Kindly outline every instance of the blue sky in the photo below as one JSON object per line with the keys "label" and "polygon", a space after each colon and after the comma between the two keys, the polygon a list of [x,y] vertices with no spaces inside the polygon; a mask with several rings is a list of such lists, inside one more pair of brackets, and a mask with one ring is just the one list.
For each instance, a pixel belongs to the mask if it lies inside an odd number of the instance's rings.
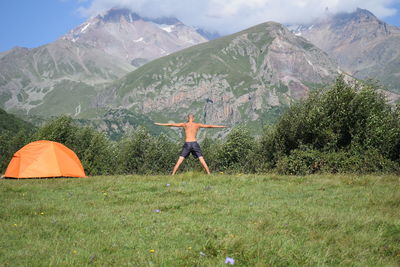
{"label": "blue sky", "polygon": [[1,12],[0,21],[0,37],[1,35],[0,51],[4,51],[10,49],[15,46],[20,46],[32,48],[51,42],[57,39],[57,38],[86,20],[77,10],[82,4],[77,1],[63,0],[0,0],[0,7]]}
{"label": "blue sky", "polygon": [[384,17],[384,21],[388,23],[393,25],[398,26],[400,27],[400,3],[399,3],[392,5],[392,6],[399,11],[398,12],[396,15],[385,18]]}
{"label": "blue sky", "polygon": [[[264,21],[273,20],[284,23],[294,15],[291,10],[296,10],[297,19],[303,19],[302,14],[308,12],[298,12],[300,4],[307,2],[303,0],[293,5],[296,1],[290,0],[283,10],[282,4],[278,4],[282,10],[274,11],[272,15],[267,12],[277,6],[273,4],[283,2],[276,0],[226,0],[36,0],[0,0],[0,7],[1,12],[0,21],[0,34],[1,38],[0,47],[0,52],[8,50],[15,46],[19,46],[33,48],[51,42],[86,20],[88,16],[92,15],[116,5],[120,5],[133,8],[140,12],[147,12],[146,16],[161,16],[168,15],[177,17],[186,23],[195,26],[202,26],[210,30],[218,30],[225,33],[233,32]],[[338,1],[341,5],[334,6],[332,10],[347,10],[359,6],[370,10],[376,14],[380,13],[383,20],[393,25],[400,26],[400,1],[394,0],[366,0],[362,1],[352,0]],[[397,14],[389,16],[384,14],[394,13],[397,9]],[[310,9],[306,4],[302,10]],[[316,1],[308,1],[311,6]],[[252,20],[245,20],[249,17],[255,18]],[[196,10],[197,17],[192,14]],[[216,28],[212,29],[213,24]],[[330,2],[326,0],[326,4]]]}

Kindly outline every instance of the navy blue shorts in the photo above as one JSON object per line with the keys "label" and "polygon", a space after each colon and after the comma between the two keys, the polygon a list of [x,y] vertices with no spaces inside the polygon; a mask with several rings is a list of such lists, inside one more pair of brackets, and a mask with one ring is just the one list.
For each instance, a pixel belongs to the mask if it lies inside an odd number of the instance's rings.
{"label": "navy blue shorts", "polygon": [[184,158],[188,157],[191,152],[194,158],[198,158],[203,156],[199,145],[196,141],[194,142],[185,142],[185,143],[182,148],[182,150],[180,156],[184,157]]}

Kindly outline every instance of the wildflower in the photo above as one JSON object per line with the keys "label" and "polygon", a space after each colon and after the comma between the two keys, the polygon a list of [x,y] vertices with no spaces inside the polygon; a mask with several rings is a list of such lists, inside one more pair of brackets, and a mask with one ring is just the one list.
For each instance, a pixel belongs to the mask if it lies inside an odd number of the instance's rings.
{"label": "wildflower", "polygon": [[219,172],[220,174],[224,174],[224,172]]}
{"label": "wildflower", "polygon": [[188,250],[191,250],[192,248],[193,247],[188,247]]}
{"label": "wildflower", "polygon": [[13,224],[14,227],[17,227],[17,224]]}
{"label": "wildflower", "polygon": [[154,249],[150,249],[149,251],[150,253],[154,253],[156,251]]}
{"label": "wildflower", "polygon": [[200,254],[200,256],[206,256],[206,254],[205,253],[201,251]]}
{"label": "wildflower", "polygon": [[153,212],[158,213],[160,213],[160,209],[157,209],[153,210]]}
{"label": "wildflower", "polygon": [[171,184],[166,184],[166,187],[169,187],[170,185]]}
{"label": "wildflower", "polygon": [[75,250],[73,250],[73,254],[77,254],[77,251]]}
{"label": "wildflower", "polygon": [[103,195],[107,196],[107,194],[108,193],[104,192]]}
{"label": "wildflower", "polygon": [[233,265],[235,262],[236,261],[232,258],[228,257],[226,257],[225,262],[225,264],[229,264]]}
{"label": "wildflower", "polygon": [[40,212],[40,215],[44,215],[44,212]]}

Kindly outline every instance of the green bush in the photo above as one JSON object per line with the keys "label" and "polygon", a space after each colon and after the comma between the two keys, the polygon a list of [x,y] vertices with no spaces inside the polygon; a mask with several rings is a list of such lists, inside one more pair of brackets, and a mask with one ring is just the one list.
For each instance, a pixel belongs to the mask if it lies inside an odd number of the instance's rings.
{"label": "green bush", "polygon": [[145,162],[144,155],[146,154],[146,150],[149,146],[151,142],[150,138],[150,134],[143,128],[138,128],[138,129],[121,140],[118,145],[118,173],[126,174],[143,173],[143,166]]}
{"label": "green bush", "polygon": [[258,142],[259,144],[258,158],[259,160],[259,169],[262,171],[269,171],[273,169],[276,165],[278,160],[282,155],[283,148],[281,146],[277,141],[279,141],[277,134],[277,130],[275,126],[266,126],[263,130],[261,137]]}
{"label": "green bush", "polygon": [[399,131],[399,123],[390,105],[386,103],[385,98],[376,85],[364,84],[361,89],[359,85],[348,85],[340,75],[333,87],[329,89],[322,89],[311,93],[310,97],[303,101],[293,105],[279,120],[276,125],[276,137],[274,141],[277,151],[287,155],[293,150],[305,145],[315,149],[327,151],[337,151],[355,144],[363,148],[377,148],[383,153],[391,150],[389,143],[398,139]]}
{"label": "green bush", "polygon": [[255,151],[256,151],[256,143],[254,138],[250,134],[248,130],[242,127],[238,127],[233,129],[228,135],[225,142],[223,143],[222,147],[218,152],[218,163],[222,171],[239,172],[248,172],[252,169]]}
{"label": "green bush", "polygon": [[321,152],[317,150],[305,150],[295,149],[287,156],[282,157],[278,160],[276,169],[278,173],[288,175],[303,175],[312,174],[318,172],[322,166],[320,166],[324,163],[321,156]]}
{"label": "green bush", "polygon": [[[263,133],[260,143],[261,149],[266,152],[263,157],[264,162],[270,162],[280,173],[295,174],[315,173],[322,167],[327,172],[385,172],[390,170],[394,171],[399,164],[400,146],[400,116],[399,105],[395,108],[388,104],[378,85],[371,83],[347,84],[341,75],[331,88],[321,89],[311,93],[310,97],[290,107],[288,111],[282,116],[274,126]],[[320,166],[316,169],[313,165]]]}
{"label": "green bush", "polygon": [[77,137],[77,133],[80,129],[73,121],[71,117],[67,116],[62,116],[48,122],[37,130],[36,134],[34,136],[34,140],[46,140],[53,141],[61,143],[75,151],[75,147],[79,149],[79,141]]}
{"label": "green bush", "polygon": [[115,173],[117,158],[115,149],[115,145],[102,133],[97,132],[89,127],[86,127],[79,130],[76,134],[77,142],[74,146],[77,155],[79,155],[84,168],[87,175],[109,175]]}
{"label": "green bush", "polygon": [[[217,172],[221,171],[221,169],[218,160],[219,155],[221,154],[220,151],[222,149],[222,145],[220,141],[212,139],[213,138],[206,137],[201,143],[201,147],[204,157],[204,158],[207,163],[211,172]],[[198,169],[203,168],[200,166],[196,168]]]}
{"label": "green bush", "polygon": [[151,136],[149,145],[145,152],[144,156],[145,160],[145,164],[143,165],[143,169],[140,173],[153,174],[167,174],[171,173],[173,167],[178,158],[179,152],[179,146],[168,139],[165,135],[162,134],[158,136]]}
{"label": "green bush", "polygon": [[4,173],[14,153],[16,152],[31,141],[32,135],[30,130],[20,129],[17,133],[13,132],[5,131],[0,134],[0,173]]}
{"label": "green bush", "polygon": [[118,163],[117,172],[123,174],[152,174],[161,173],[165,174],[170,173],[177,159],[179,147],[167,139],[166,135],[162,135],[155,137],[150,135],[148,131],[142,127],[140,127],[127,137],[121,140],[118,145]]}
{"label": "green bush", "polygon": [[399,173],[400,169],[397,163],[384,157],[379,151],[372,149],[361,152],[348,151],[326,152],[322,152],[317,150],[307,149],[296,149],[291,152],[290,155],[281,157],[278,161],[276,169],[278,173],[288,175],[304,175],[318,173],[354,173],[358,174],[381,173]]}

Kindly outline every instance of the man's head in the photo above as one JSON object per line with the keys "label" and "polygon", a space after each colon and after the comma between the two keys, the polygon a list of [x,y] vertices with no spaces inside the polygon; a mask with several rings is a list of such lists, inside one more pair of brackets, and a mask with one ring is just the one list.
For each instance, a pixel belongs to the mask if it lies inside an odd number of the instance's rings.
{"label": "man's head", "polygon": [[187,118],[189,122],[194,121],[194,116],[191,112],[187,117]]}

